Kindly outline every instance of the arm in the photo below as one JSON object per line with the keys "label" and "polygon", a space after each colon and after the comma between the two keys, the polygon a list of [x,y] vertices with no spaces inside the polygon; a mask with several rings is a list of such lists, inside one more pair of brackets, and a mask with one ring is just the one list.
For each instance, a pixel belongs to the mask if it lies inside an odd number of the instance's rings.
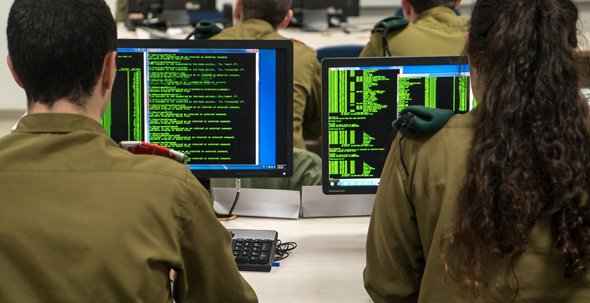
{"label": "arm", "polygon": [[317,59],[316,51],[306,46],[302,46],[294,48],[293,99],[293,135],[294,147],[298,148],[305,149],[304,137],[309,138],[318,138],[321,134],[321,117],[320,113],[321,109],[321,68]]}
{"label": "arm", "polygon": [[231,237],[227,229],[219,223],[213,211],[208,193],[191,174],[187,187],[188,195],[182,211],[188,211],[191,215],[180,232],[179,241],[183,264],[183,268],[174,270],[178,273],[178,278],[175,284],[175,291],[174,296],[176,302],[241,303],[258,302],[256,295],[251,287],[243,278],[237,268],[231,249]]}
{"label": "arm", "polygon": [[307,139],[313,139],[321,137],[321,100],[322,96],[321,83],[321,66],[317,59],[311,61],[311,91],[305,109],[303,116],[303,137]]}
{"label": "arm", "polygon": [[368,233],[366,250],[367,258],[367,263],[364,273],[365,288],[375,302],[417,302],[424,268],[424,256],[414,206],[407,194],[407,179],[400,162],[399,150],[396,139],[393,144],[384,167],[379,188],[376,197]]}
{"label": "arm", "polygon": [[381,57],[383,52],[382,44],[381,39],[381,33],[374,33],[370,35],[370,40],[360,53],[359,57]]}

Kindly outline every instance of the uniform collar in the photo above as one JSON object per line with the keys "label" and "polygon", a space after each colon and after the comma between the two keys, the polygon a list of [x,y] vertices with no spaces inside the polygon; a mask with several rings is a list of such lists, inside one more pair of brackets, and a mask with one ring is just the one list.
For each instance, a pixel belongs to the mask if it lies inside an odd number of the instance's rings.
{"label": "uniform collar", "polygon": [[262,34],[267,34],[271,33],[276,32],[276,30],[270,23],[266,21],[261,19],[252,18],[250,19],[244,20],[240,26],[243,27],[248,28],[261,33]]}
{"label": "uniform collar", "polygon": [[415,23],[422,21],[423,22],[428,19],[432,18],[438,20],[439,22],[442,21],[456,18],[458,17],[454,11],[455,10],[449,9],[451,8],[441,6],[437,6],[437,7],[432,8],[425,11],[420,14],[414,22]]}
{"label": "uniform collar", "polygon": [[72,114],[43,113],[41,114],[30,114],[22,118],[19,122],[14,132],[17,133],[68,133],[76,131],[86,131],[108,135],[100,123],[88,117],[82,115]]}

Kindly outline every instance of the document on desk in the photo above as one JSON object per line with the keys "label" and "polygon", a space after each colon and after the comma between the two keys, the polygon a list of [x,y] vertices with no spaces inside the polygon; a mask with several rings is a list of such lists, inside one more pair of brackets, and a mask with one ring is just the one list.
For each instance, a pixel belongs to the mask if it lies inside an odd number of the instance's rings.
{"label": "document on desk", "polygon": [[301,200],[302,206],[302,217],[333,217],[356,216],[368,216],[371,214],[375,196],[375,194],[369,194],[325,195],[322,190],[322,186],[302,186],[302,196]]}
{"label": "document on desk", "polygon": [[[277,218],[298,219],[300,214],[300,191],[284,190],[241,188],[239,199],[234,209],[233,214],[244,216],[263,217]],[[217,214],[227,214],[233,204],[236,194],[236,188],[214,188],[214,209]]]}

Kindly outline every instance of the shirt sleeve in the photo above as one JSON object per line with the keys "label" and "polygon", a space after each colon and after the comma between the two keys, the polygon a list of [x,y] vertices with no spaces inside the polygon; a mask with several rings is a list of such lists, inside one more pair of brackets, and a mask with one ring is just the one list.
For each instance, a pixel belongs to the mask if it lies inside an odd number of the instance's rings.
{"label": "shirt sleeve", "polygon": [[174,269],[177,273],[177,279],[175,283],[174,296],[176,302],[241,303],[258,302],[255,292],[238,271],[231,249],[231,237],[228,231],[216,218],[207,192],[191,174],[187,184],[187,199],[184,205],[192,205],[192,210],[188,207],[183,211],[192,211],[192,218],[183,226],[179,239],[180,251],[182,256],[183,268]]}
{"label": "shirt sleeve", "polygon": [[305,46],[303,47],[295,47],[294,52],[293,94],[293,135],[294,147],[304,149],[306,149],[304,138],[318,138],[321,134],[321,68],[318,61],[316,52],[312,49]]}
{"label": "shirt sleeve", "polygon": [[316,57],[311,59],[311,91],[305,109],[303,117],[303,137],[307,139],[312,139],[319,138],[321,135],[321,85],[321,66]]}
{"label": "shirt sleeve", "polygon": [[370,40],[360,53],[359,57],[381,57],[383,52],[382,43],[380,37],[381,39],[381,34],[379,33],[373,33],[370,38]]}
{"label": "shirt sleeve", "polygon": [[406,186],[407,179],[405,171],[400,162],[400,155],[396,140],[393,144],[382,173],[380,184],[376,197],[369,227],[366,250],[366,267],[364,273],[365,288],[373,300],[378,303],[387,302],[417,302],[425,263],[422,244],[416,218],[415,208],[407,193]]}

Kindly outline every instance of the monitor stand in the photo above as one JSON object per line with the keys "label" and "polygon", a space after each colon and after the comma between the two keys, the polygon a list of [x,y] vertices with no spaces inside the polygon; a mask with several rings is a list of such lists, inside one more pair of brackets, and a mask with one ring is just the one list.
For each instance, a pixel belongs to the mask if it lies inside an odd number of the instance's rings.
{"label": "monitor stand", "polygon": [[302,13],[302,17],[303,23],[302,30],[307,31],[319,32],[323,32],[328,31],[329,27],[327,9],[303,9]]}

